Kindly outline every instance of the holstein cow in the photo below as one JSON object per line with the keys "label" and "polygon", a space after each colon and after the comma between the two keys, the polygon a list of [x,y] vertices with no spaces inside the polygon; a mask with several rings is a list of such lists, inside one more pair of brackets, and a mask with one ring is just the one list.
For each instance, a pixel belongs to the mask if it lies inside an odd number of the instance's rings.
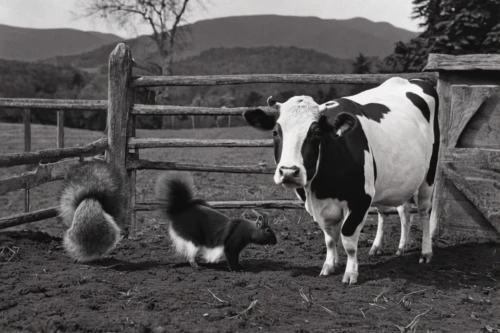
{"label": "holstein cow", "polygon": [[[309,96],[294,96],[284,103],[278,103],[269,98],[267,103],[280,111],[278,118],[259,109],[247,111],[243,114],[247,122],[258,129],[272,130],[274,141],[274,155],[277,166],[274,176],[274,182],[295,190],[300,199],[305,202],[306,209],[323,230],[327,249],[326,259],[320,275],[325,276],[332,274],[339,261],[337,246],[340,235],[347,255],[347,264],[342,282],[351,284],[357,282],[358,274],[357,247],[359,235],[371,205],[378,207],[382,218],[385,207],[398,207],[402,220],[403,228],[401,238],[407,237],[409,230],[409,199],[414,196],[422,224],[423,232],[420,262],[429,263],[433,254],[429,224],[431,201],[439,144],[439,130],[437,116],[438,100],[436,91],[431,85],[421,80],[409,80],[396,77],[388,80],[379,86],[356,95],[335,100],[319,105]],[[372,251],[376,252],[381,244],[382,220]]]}

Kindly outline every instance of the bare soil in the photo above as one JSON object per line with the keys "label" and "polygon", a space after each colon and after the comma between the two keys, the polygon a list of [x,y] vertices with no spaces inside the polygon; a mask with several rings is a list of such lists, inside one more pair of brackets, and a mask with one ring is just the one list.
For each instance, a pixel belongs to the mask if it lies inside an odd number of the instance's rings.
{"label": "bare soil", "polygon": [[[377,258],[369,258],[368,253],[376,232],[376,219],[370,215],[359,241],[360,276],[357,285],[347,286],[341,283],[346,257],[339,244],[342,266],[330,277],[318,277],[326,254],[322,232],[305,212],[270,210],[272,225],[278,236],[278,245],[270,247],[249,246],[242,254],[241,259],[246,271],[241,273],[229,272],[224,260],[216,264],[200,264],[205,268],[197,273],[172,251],[164,222],[154,212],[140,215],[141,231],[137,240],[123,240],[107,258],[87,265],[75,263],[65,254],[61,246],[62,227],[57,219],[20,227],[0,233],[0,332],[256,332],[261,331],[284,332],[500,332],[500,244],[473,243],[466,239],[436,239],[433,261],[427,265],[418,265],[421,231],[417,218],[412,228],[409,251],[401,257],[394,256],[400,235],[399,218],[392,216],[386,226],[385,254]],[[234,175],[195,173],[195,180],[201,196],[210,200],[250,200],[295,197],[273,184],[270,175]],[[222,164],[256,164],[262,161],[272,164],[272,152],[268,149],[163,149],[141,152],[141,157],[160,160]],[[143,136],[203,137],[210,138],[264,138],[268,136],[245,128],[198,131],[142,132]],[[32,190],[33,206],[40,208],[56,204],[62,184],[52,183]],[[22,191],[0,197],[1,216],[6,216],[22,210]],[[152,199],[152,186],[157,172],[145,171],[138,174],[139,201]],[[15,141],[17,126],[7,125],[13,136],[1,130],[0,153],[22,150],[22,142]],[[88,142],[99,137],[100,133],[71,130],[66,134],[71,142]],[[50,127],[35,127],[33,134],[48,138],[56,131]],[[225,212],[233,217],[244,214],[243,209]],[[2,178],[20,170],[2,169]],[[40,138],[37,142],[44,147],[44,141]]]}

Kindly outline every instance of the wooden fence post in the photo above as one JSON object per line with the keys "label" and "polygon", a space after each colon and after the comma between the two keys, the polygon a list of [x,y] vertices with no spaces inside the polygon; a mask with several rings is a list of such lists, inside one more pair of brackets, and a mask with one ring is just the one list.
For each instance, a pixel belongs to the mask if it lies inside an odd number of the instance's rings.
{"label": "wooden fence post", "polygon": [[[130,49],[123,43],[119,43],[112,52],[109,59],[108,88],[108,110],[107,121],[108,149],[106,152],[106,161],[113,164],[126,172],[127,150],[127,137],[128,117],[130,109],[129,83],[131,78],[133,61]],[[125,225],[125,235],[128,236],[130,227],[131,217],[130,203],[126,208],[129,213]]]}
{"label": "wooden fence post", "polygon": [[59,110],[58,112],[57,110],[57,148],[64,148],[64,112],[63,110]]}
{"label": "wooden fence post", "polygon": [[[24,140],[25,152],[27,152],[31,151],[31,110],[29,109],[25,109],[23,114],[24,130]],[[30,191],[29,182],[26,186],[25,191],[25,212],[29,212],[30,210]],[[28,164],[25,169],[30,172],[31,168]]]}

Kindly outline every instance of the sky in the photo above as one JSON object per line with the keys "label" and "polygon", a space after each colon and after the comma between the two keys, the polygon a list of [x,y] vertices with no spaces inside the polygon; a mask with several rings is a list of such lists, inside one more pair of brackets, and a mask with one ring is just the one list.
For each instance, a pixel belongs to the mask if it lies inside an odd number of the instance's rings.
{"label": "sky", "polygon": [[[419,31],[418,22],[410,18],[412,9],[411,0],[198,0],[205,4],[203,9],[194,5],[186,18],[187,23],[213,18],[231,16],[270,14],[293,16],[313,16],[326,19],[346,19],[356,17],[363,17],[375,22],[386,21],[398,27],[413,31]],[[150,32],[147,26],[132,28],[125,28],[110,24],[100,19],[78,18],[75,14],[82,13],[77,4],[86,0],[0,0],[0,24],[23,27],[38,28],[72,28],[86,31],[90,30],[113,33],[125,38],[129,38]],[[192,4],[196,5],[196,0],[192,0]]]}

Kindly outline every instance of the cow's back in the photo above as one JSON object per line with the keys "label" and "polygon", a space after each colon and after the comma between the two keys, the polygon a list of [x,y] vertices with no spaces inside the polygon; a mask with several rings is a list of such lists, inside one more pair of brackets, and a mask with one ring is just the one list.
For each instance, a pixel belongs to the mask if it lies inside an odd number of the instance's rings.
{"label": "cow's back", "polygon": [[433,96],[429,95],[429,89],[425,94],[422,87],[425,83],[421,81],[414,83],[402,78],[392,78],[377,87],[346,98],[361,105],[363,115],[358,116],[366,136],[376,164],[377,175],[375,183],[375,194],[374,203],[384,204],[392,206],[401,204],[411,196],[425,179],[429,167],[434,139],[433,121],[437,104]]}

